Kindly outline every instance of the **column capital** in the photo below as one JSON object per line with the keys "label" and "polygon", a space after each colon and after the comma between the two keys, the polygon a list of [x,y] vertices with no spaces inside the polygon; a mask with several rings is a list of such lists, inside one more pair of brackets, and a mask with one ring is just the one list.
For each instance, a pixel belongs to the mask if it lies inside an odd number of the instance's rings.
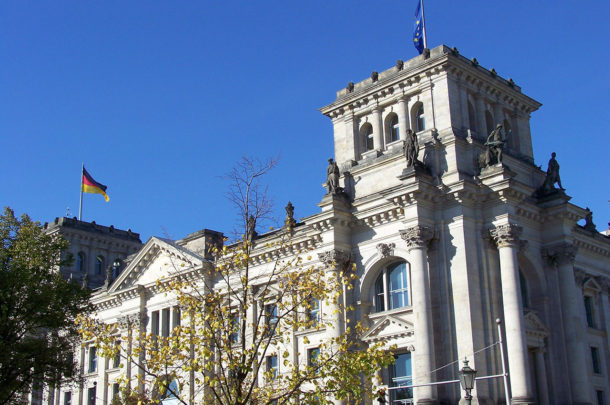
{"label": "column capital", "polygon": [[141,325],[139,324],[145,320],[143,318],[147,317],[145,313],[139,314],[132,314],[126,315],[119,317],[117,323],[121,329],[127,330],[136,326]]}
{"label": "column capital", "polygon": [[321,262],[330,267],[334,267],[343,270],[347,267],[351,259],[351,253],[347,252],[337,249],[332,249],[324,252],[318,253],[318,257]]}
{"label": "column capital", "polygon": [[522,227],[514,224],[503,224],[490,229],[489,232],[492,238],[498,247],[515,246],[519,244],[519,238],[522,232]]}
{"label": "column capital", "polygon": [[409,250],[417,248],[422,248],[426,247],[427,243],[432,239],[433,235],[433,231],[430,227],[419,225],[417,225],[410,228],[404,230],[400,230],[400,234],[401,238],[405,241]]}
{"label": "column capital", "polygon": [[384,258],[389,256],[393,256],[394,252],[395,244],[393,243],[386,244],[384,243],[378,243],[376,247],[379,254],[382,258]]}
{"label": "column capital", "polygon": [[550,266],[558,266],[566,264],[573,264],[574,262],[577,251],[577,248],[573,245],[569,243],[563,243],[556,245],[542,249],[542,256],[547,262]]}

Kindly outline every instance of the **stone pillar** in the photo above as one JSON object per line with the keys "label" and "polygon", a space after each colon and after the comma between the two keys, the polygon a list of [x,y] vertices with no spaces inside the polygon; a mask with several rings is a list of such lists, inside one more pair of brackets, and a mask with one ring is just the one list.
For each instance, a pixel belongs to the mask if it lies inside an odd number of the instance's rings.
{"label": "stone pillar", "polygon": [[[345,142],[346,156],[349,159],[354,161],[358,160],[359,156],[358,157],[360,147],[358,134],[358,130],[355,126],[355,118],[353,112],[349,111],[351,112],[346,113],[344,119]],[[337,160],[339,158],[336,151]],[[340,163],[344,163],[341,160]]]}
{"label": "stone pillar", "polygon": [[535,404],[532,386],[533,386],[528,365],[528,352],[525,334],[525,322],[523,313],[517,257],[519,246],[519,236],[523,228],[510,224],[498,226],[490,230],[491,235],[498,247],[500,263],[500,271],[506,339],[507,356],[509,365],[511,392],[511,404]]}
{"label": "stone pillar", "polygon": [[[412,304],[414,319],[415,341],[415,349],[412,359],[413,384],[421,384],[433,382],[433,377],[431,373],[434,368],[434,355],[432,347],[434,340],[433,336],[430,293],[427,253],[427,245],[433,235],[432,229],[424,226],[419,225],[399,231],[411,255],[411,280]],[[417,404],[436,404],[436,390],[433,386],[415,387],[414,394]]]}
{"label": "stone pillar", "polygon": [[544,348],[538,348],[535,353],[536,369],[537,378],[538,384],[538,394],[540,405],[549,405],[548,390],[548,384],[546,370],[544,355]]}
{"label": "stone pillar", "polygon": [[[332,249],[318,254],[318,259],[328,267],[327,276],[331,282],[338,282],[342,272],[346,270],[350,262],[351,254],[337,249]],[[326,335],[330,338],[339,338],[345,333],[344,322],[344,308],[342,307],[343,299],[343,294],[338,294],[334,303],[332,297],[328,300],[328,304],[322,311],[333,318],[333,326],[329,331],[327,328]],[[335,405],[342,405],[346,401],[334,399]],[[339,291],[343,291],[342,287]]]}
{"label": "stone pillar", "polygon": [[399,132],[400,140],[405,140],[407,131],[409,128],[408,100],[408,97],[404,96],[398,99],[398,109],[397,113],[399,122]]}
{"label": "stone pillar", "polygon": [[377,106],[372,110],[373,115],[372,124],[373,128],[374,144],[374,149],[380,151],[383,149],[383,127],[381,113],[381,107]]}
{"label": "stone pillar", "polygon": [[561,300],[561,309],[565,332],[565,345],[568,362],[568,368],[569,378],[573,404],[592,404],[591,393],[593,389],[589,380],[587,362],[591,357],[587,349],[582,320],[582,294],[576,286],[573,264],[577,250],[572,244],[561,244],[544,250],[543,254],[551,267],[555,268],[558,274],[559,287]]}

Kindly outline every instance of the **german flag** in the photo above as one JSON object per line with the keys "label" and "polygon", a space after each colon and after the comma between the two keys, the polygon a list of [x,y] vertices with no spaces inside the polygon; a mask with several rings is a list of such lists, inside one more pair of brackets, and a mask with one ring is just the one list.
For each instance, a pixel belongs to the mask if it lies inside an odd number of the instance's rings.
{"label": "german flag", "polygon": [[86,170],[83,165],[82,182],[81,187],[82,191],[86,193],[95,193],[103,195],[107,203],[109,201],[109,197],[106,193],[107,186],[104,185],[94,180],[93,178]]}

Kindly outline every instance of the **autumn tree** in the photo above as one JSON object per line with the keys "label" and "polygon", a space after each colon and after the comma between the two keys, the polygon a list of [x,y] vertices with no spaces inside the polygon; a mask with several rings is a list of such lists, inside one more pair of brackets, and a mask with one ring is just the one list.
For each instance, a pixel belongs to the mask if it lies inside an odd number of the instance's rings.
{"label": "autumn tree", "polygon": [[[199,277],[184,276],[193,270],[176,266],[175,275],[156,281],[160,289],[177,300],[184,315],[181,324],[167,337],[141,332],[132,346],[134,355],[128,359],[139,372],[139,389],[127,378],[123,380],[124,401],[129,398],[146,403],[158,403],[161,398],[172,397],[174,402],[185,404],[197,403],[234,405],[257,404],[329,404],[336,400],[358,400],[371,395],[371,379],[374,373],[392,362],[393,356],[379,344],[364,347],[359,338],[365,330],[360,323],[348,324],[341,333],[330,333],[352,308],[344,305],[343,292],[351,288],[355,276],[354,267],[349,261],[328,261],[324,265],[312,255],[312,251],[295,240],[290,225],[257,237],[256,224],[270,215],[271,206],[260,180],[276,163],[272,160],[265,163],[244,159],[231,171],[229,199],[237,208],[242,231],[235,241],[216,248],[214,264],[196,269]],[[106,356],[115,356],[129,339],[117,332],[116,325],[108,324],[84,316],[80,321],[83,338],[96,344]],[[301,349],[311,341],[316,345],[305,352]]]}
{"label": "autumn tree", "polygon": [[26,214],[18,218],[8,206],[0,216],[0,233],[2,240],[0,253],[0,404],[21,404],[32,387],[45,385],[53,387],[61,381],[68,381],[78,376],[71,350],[79,337],[75,321],[76,315],[86,312],[88,306],[89,292],[76,284],[66,281],[57,270],[59,266],[67,263],[62,253],[68,246],[68,242],[59,235],[50,236],[44,232],[39,223],[32,221]]}

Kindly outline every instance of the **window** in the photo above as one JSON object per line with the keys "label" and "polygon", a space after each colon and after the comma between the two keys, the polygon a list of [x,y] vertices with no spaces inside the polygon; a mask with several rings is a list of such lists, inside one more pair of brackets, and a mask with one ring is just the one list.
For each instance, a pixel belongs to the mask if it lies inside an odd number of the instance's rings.
{"label": "window", "polygon": [[493,131],[495,127],[491,113],[489,110],[486,110],[485,113],[485,118],[487,131],[487,135],[488,135]]}
{"label": "window", "polygon": [[161,320],[162,324],[162,328],[161,332],[162,336],[167,337],[169,337],[170,327],[170,309],[168,308],[164,308],[166,309],[163,309],[161,314],[162,314]]}
{"label": "window", "polygon": [[95,268],[95,273],[96,275],[100,275],[103,274],[104,268],[104,258],[102,255],[98,255],[97,257],[96,255]]}
{"label": "window", "polygon": [[519,271],[520,290],[521,294],[522,305],[524,308],[528,308],[528,300],[529,302],[528,295],[527,282],[521,271]]}
{"label": "window", "polygon": [[[395,363],[391,365],[389,371],[390,377],[390,381],[389,383],[390,387],[397,387],[411,385],[412,383],[411,360],[411,353],[403,353],[395,356]],[[390,390],[390,404],[402,403],[397,401],[409,399],[413,398],[412,388],[406,388],[402,389]]]}
{"label": "window", "polygon": [[229,338],[229,340],[231,344],[235,344],[239,342],[240,340],[240,317],[238,313],[232,313],[231,316],[230,322],[231,332]]}
{"label": "window", "polygon": [[271,379],[273,380],[277,378],[278,368],[278,360],[277,355],[273,355],[271,356],[267,356],[266,361],[266,371],[269,372]]}
{"label": "window", "polygon": [[64,395],[64,400],[63,405],[72,405],[72,393],[70,392],[65,392]]}
{"label": "window", "polygon": [[172,399],[176,399],[179,394],[178,384],[176,380],[172,380],[167,387],[167,388],[162,398],[161,404],[172,404],[176,402]]}
{"label": "window", "polygon": [[278,317],[277,306],[276,304],[270,304],[265,306],[265,320],[268,333],[274,335],[279,321]]}
{"label": "window", "polygon": [[398,262],[385,267],[375,282],[375,309],[377,313],[388,309],[394,309],[404,307],[409,305],[409,288],[407,267],[405,262]]}
{"label": "window", "polygon": [[113,262],[112,269],[112,278],[113,280],[117,278],[119,276],[121,268],[121,261],[118,259],[117,259]]}
{"label": "window", "polygon": [[85,255],[83,252],[79,252],[77,255],[76,264],[76,268],[78,272],[85,272]]}
{"label": "window", "polygon": [[425,130],[425,117],[423,104],[420,104],[419,108],[418,108],[416,113],[415,116],[416,132],[420,132]]}
{"label": "window", "polygon": [[374,142],[373,129],[371,123],[366,123],[360,128],[360,133],[362,145],[362,151],[369,151],[374,149]]}
{"label": "window", "polygon": [[120,342],[117,342],[118,350],[117,354],[114,356],[113,361],[113,368],[117,368],[120,366],[121,358],[120,346]]}
{"label": "window", "polygon": [[599,352],[598,348],[594,347],[591,347],[592,366],[594,374],[601,374],[601,369],[599,359]]}
{"label": "window", "polygon": [[172,330],[181,324],[181,312],[179,307],[173,307],[172,312]]}
{"label": "window", "polygon": [[593,297],[589,296],[584,296],[584,303],[586,315],[587,325],[592,328],[596,327],[594,315],[594,306]]}
{"label": "window", "polygon": [[88,405],[95,405],[96,401],[96,388],[95,386],[88,388],[88,392],[87,399],[88,397],[87,404]]}
{"label": "window", "polygon": [[159,311],[153,311],[151,315],[151,334],[155,335],[159,335]]}
{"label": "window", "polygon": [[95,347],[90,347],[89,352],[89,356],[88,371],[89,373],[96,372],[97,370],[97,348]]}
{"label": "window", "polygon": [[597,405],[604,405],[604,392],[600,390],[597,390],[596,393]]}
{"label": "window", "polygon": [[317,365],[317,360],[319,356],[320,352],[320,348],[309,348],[307,352],[307,364],[312,367]]}
{"label": "window", "polygon": [[387,135],[388,133],[387,139],[388,143],[397,141],[400,139],[399,130],[399,125],[398,116],[393,113],[388,116],[387,123],[388,121],[387,128]]}
{"label": "window", "polygon": [[310,322],[310,326],[316,326],[319,322],[321,318],[320,317],[320,304],[319,300],[312,298],[309,302],[309,307],[307,311],[308,322],[309,321]]}
{"label": "window", "polygon": [[114,383],[112,387],[112,399],[115,400],[119,400],[120,388],[119,383]]}

